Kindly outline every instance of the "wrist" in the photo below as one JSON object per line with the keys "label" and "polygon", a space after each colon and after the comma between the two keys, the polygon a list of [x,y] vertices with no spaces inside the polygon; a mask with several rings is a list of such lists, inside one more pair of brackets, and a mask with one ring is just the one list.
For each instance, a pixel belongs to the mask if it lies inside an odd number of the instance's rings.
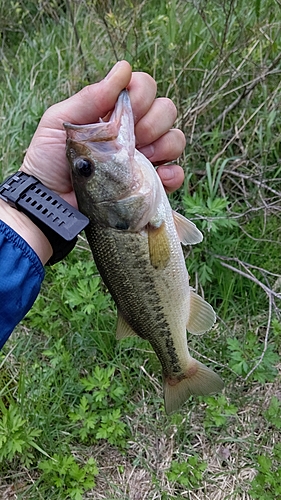
{"label": "wrist", "polygon": [[[37,253],[42,262],[52,265],[60,261],[69,254],[76,244],[78,234],[88,225],[89,219],[64,200],[58,195],[45,186],[35,177],[27,174],[22,171],[18,171],[7,178],[0,186],[0,198],[12,208],[16,210],[16,214],[13,212],[4,210],[5,216],[14,229],[15,225],[19,234],[23,236]],[[52,249],[51,258],[46,260],[46,255],[50,255],[50,246]],[[22,212],[19,218],[17,212]],[[28,221],[23,215],[27,216]],[[48,246],[45,245],[48,240]]]}
{"label": "wrist", "polygon": [[42,231],[23,213],[11,207],[7,203],[0,199],[0,219],[4,222],[20,235],[29,245],[35,252],[37,254],[43,265],[49,260],[53,253],[52,247],[49,241]]}

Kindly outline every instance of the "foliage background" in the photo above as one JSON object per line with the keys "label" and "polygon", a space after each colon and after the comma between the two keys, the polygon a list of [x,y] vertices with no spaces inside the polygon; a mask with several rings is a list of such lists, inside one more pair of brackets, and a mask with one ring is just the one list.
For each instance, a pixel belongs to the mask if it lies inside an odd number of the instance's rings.
{"label": "foliage background", "polygon": [[3,498],[34,499],[94,498],[99,499],[224,499],[279,498],[281,485],[280,450],[281,405],[280,380],[280,176],[280,116],[281,6],[279,0],[142,0],[72,1],[0,0],[0,121],[1,178],[17,170],[42,113],[49,105],[71,95],[88,83],[102,79],[117,59],[127,58],[135,70],[148,71],[158,82],[158,95],[171,97],[178,108],[177,124],[187,136],[187,146],[181,161],[186,173],[184,187],[171,197],[172,205],[194,221],[204,233],[204,243],[186,251],[186,260],[192,283],[212,304],[218,313],[218,323],[209,334],[188,338],[192,352],[220,372],[226,383],[224,393],[215,397],[191,399],[180,412],[168,418],[164,415],[159,363],[149,345],[137,339],[129,339],[119,344],[115,341],[115,308],[98,275],[85,240],[81,237],[75,251],[63,262],[48,270],[41,293],[31,311],[18,327],[0,355],[0,490]]}

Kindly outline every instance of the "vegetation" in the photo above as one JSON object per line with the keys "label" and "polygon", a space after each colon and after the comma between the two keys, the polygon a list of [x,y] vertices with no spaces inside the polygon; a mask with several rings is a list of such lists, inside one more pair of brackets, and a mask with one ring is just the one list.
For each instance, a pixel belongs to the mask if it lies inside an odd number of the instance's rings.
{"label": "vegetation", "polygon": [[149,72],[158,82],[158,95],[171,97],[179,110],[177,124],[187,136],[187,147],[181,161],[186,173],[184,186],[170,198],[172,205],[195,222],[205,235],[202,244],[186,250],[186,261],[192,283],[207,299],[218,312],[218,322],[209,334],[188,338],[193,354],[219,371],[226,384],[222,395],[191,399],[181,411],[169,417],[165,416],[159,363],[148,343],[134,338],[117,343],[114,335],[116,319],[115,307],[100,279],[84,237],[66,260],[47,270],[46,279],[36,303],[0,353],[0,497],[24,500],[86,498],[113,500],[162,499],[275,499],[281,496],[280,444],[281,412],[280,373],[281,325],[280,219],[281,169],[280,155],[281,119],[280,111],[281,9],[279,0],[122,0],[51,0],[0,0],[0,109],[1,179],[17,169],[42,114],[49,105],[72,94],[88,83],[102,78],[117,59],[126,58],[135,69]]}

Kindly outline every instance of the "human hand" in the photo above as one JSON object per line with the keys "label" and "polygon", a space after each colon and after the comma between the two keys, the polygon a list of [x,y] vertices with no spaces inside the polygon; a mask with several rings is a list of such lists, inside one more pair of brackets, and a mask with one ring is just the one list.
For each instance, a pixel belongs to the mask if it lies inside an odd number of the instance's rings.
{"label": "human hand", "polygon": [[65,152],[66,134],[62,123],[84,124],[98,122],[99,118],[107,115],[113,108],[121,90],[127,87],[129,91],[135,120],[136,147],[149,158],[152,163],[160,165],[157,170],[167,192],[171,192],[180,187],[183,181],[184,175],[182,168],[178,165],[161,165],[177,158],[182,152],[185,146],[184,134],[179,129],[172,129],[177,113],[175,106],[170,99],[164,98],[155,99],[156,91],[156,83],[152,77],[145,73],[139,72],[132,73],[131,66],[125,61],[120,61],[112,69],[105,79],[97,83],[87,86],[71,97],[50,107],[44,114],[28,148],[21,169],[28,174],[36,177],[47,187],[56,192],[72,205],[77,207],[76,198],[71,184],[70,171]]}

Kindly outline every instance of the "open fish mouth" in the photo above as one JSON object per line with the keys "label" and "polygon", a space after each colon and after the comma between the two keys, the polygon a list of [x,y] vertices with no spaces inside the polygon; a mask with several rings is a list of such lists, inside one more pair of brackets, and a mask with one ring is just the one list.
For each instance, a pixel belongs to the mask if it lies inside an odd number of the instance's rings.
{"label": "open fish mouth", "polygon": [[77,143],[91,143],[115,141],[120,134],[120,129],[122,126],[122,142],[126,143],[128,148],[132,149],[132,144],[134,148],[135,141],[134,136],[134,123],[128,91],[124,90],[120,94],[115,107],[109,119],[104,121],[101,117],[99,123],[82,125],[78,125],[67,122],[63,124],[66,130],[68,138]]}

